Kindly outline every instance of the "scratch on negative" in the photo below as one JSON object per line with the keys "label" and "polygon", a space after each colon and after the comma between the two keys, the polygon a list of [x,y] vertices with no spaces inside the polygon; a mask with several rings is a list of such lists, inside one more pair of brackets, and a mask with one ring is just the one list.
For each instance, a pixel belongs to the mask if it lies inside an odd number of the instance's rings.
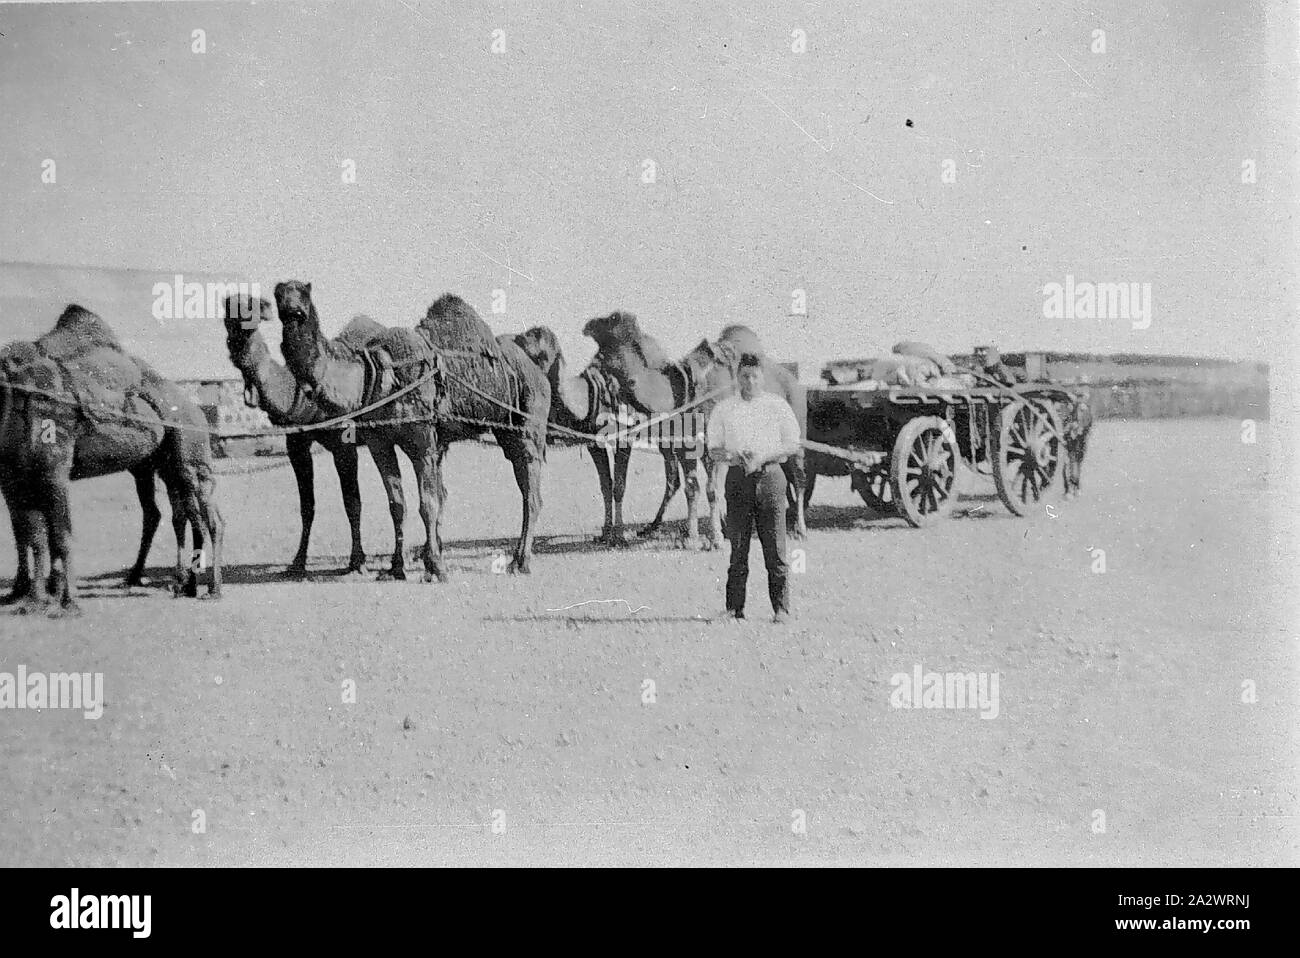
{"label": "scratch on negative", "polygon": [[777,104],[761,90],[755,90],[759,95],[777,110],[801,132],[821,149],[825,152],[830,152],[830,148],[826,146],[801,125],[788,113]]}
{"label": "scratch on negative", "polygon": [[1087,86],[1091,88],[1092,84],[1081,74],[1058,52],[1053,51],[1058,58]]}
{"label": "scratch on negative", "polygon": [[848,179],[841,174],[834,170],[830,170],[831,173],[844,182],[858,190],[870,196],[881,203],[888,205],[894,205],[894,201],[884,199]]}
{"label": "scratch on negative", "polygon": [[494,264],[505,269],[514,275],[518,275],[532,283],[537,283],[534,277],[514,268],[507,263],[503,263],[493,257],[472,242],[466,237],[466,244],[485,258]]}
{"label": "scratch on negative", "polygon": [[631,614],[635,614],[640,611],[649,609],[649,607],[644,605],[634,609],[627,600],[620,598],[613,598],[609,599],[595,599],[587,600],[558,608],[549,608],[545,611],[552,612],[564,611],[588,604],[597,603],[614,603],[621,602],[627,605]]}

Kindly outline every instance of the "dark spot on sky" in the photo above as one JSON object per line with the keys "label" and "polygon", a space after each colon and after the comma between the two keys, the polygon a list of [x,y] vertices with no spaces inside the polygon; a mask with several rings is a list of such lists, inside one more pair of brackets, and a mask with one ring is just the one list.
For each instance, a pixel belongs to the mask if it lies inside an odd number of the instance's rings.
{"label": "dark spot on sky", "polygon": [[1027,246],[1023,245],[1022,246],[1022,251],[1026,251],[1027,250]]}
{"label": "dark spot on sky", "polygon": [[905,123],[906,127],[911,128],[914,126],[913,121],[909,118],[910,119],[906,119]]}

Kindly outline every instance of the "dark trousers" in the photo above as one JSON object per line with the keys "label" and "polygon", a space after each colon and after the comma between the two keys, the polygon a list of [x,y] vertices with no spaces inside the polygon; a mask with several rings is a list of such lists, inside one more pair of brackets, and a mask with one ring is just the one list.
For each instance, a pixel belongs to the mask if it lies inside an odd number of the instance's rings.
{"label": "dark trousers", "polygon": [[740,467],[734,466],[728,470],[725,483],[728,534],[731,550],[726,589],[726,609],[731,612],[742,612],[745,606],[751,536],[756,526],[763,551],[768,580],[768,590],[774,612],[789,612],[788,566],[786,556],[786,477],[780,465],[769,465],[756,475],[748,477]]}

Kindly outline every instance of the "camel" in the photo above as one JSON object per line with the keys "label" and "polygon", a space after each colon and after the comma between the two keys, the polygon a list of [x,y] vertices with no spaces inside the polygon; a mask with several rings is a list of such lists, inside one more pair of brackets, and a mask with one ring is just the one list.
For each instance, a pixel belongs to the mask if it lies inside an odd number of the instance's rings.
{"label": "camel", "polygon": [[[0,355],[0,488],[10,512],[18,553],[18,571],[7,604],[17,604],[23,613],[49,609],[51,615],[79,615],[72,551],[68,482],[125,471],[132,473],[144,515],[140,549],[126,584],[139,585],[160,514],[155,501],[154,475],[162,475],[171,503],[177,546],[175,594],[197,594],[197,565],[210,558],[209,598],[220,598],[223,524],[212,494],[214,484],[206,417],[178,386],[162,378],[144,362],[125,353],[107,322],[76,304],[68,305],[52,330],[34,343],[12,343]],[[193,529],[196,562],[187,561],[184,545],[187,522]],[[205,536],[211,556],[203,551]]]}
{"label": "camel", "polygon": [[[624,311],[591,320],[583,330],[599,345],[595,362],[620,385],[619,399],[650,416],[676,409],[703,396],[709,397],[691,409],[704,423],[717,402],[735,392],[737,359],[745,352],[753,352],[763,359],[767,389],[784,397],[793,406],[802,434],[806,434],[806,395],[796,378],[786,369],[767,359],[755,332],[742,325],[727,326],[716,343],[704,340],[678,364],[669,363],[657,341],[641,331],[635,316]],[[698,541],[695,499],[698,488],[694,464],[664,448],[666,477],[665,495],[656,517],[640,534],[653,535],[660,526],[665,509],[680,486],[678,470],[684,475],[688,507],[686,546],[695,547]],[[802,452],[783,465],[789,484],[791,534],[797,538],[805,537],[804,499],[805,471]],[[706,493],[710,507],[710,544],[719,549],[724,541],[720,495],[721,469],[705,454],[702,458],[706,469]]]}
{"label": "camel", "polygon": [[[327,420],[332,417],[313,401],[288,369],[275,361],[257,326],[274,315],[269,301],[248,296],[230,295],[224,304],[227,345],[231,361],[244,377],[246,403],[266,412],[272,424],[278,427],[307,425]],[[317,442],[332,456],[341,487],[343,502],[351,534],[351,554],[344,574],[353,575],[363,572],[366,557],[361,542],[361,500],[358,483],[357,447],[340,428],[332,428],[286,434],[286,450],[296,481],[300,502],[301,533],[297,552],[284,573],[291,576],[305,576],[310,536],[315,514],[314,468],[311,452]],[[334,341],[343,349],[363,348],[373,338],[385,332],[385,327],[366,316],[356,316]]]}
{"label": "camel", "polygon": [[[594,436],[617,417],[614,387],[596,364],[589,365],[580,375],[570,375],[557,338],[551,329],[538,325],[514,337],[515,342],[546,376],[551,388],[551,422],[565,429]],[[604,505],[604,522],[597,542],[614,545],[625,545],[626,539],[622,512],[627,472],[632,446],[626,443],[616,445],[612,450],[613,466],[611,470],[609,445],[594,442],[586,444],[597,472]],[[561,435],[559,442],[568,441]]]}
{"label": "camel", "polygon": [[[274,297],[283,329],[282,348],[288,368],[321,408],[332,415],[354,414],[407,388],[403,394],[359,418],[368,448],[385,484],[394,528],[395,546],[390,570],[383,578],[405,579],[403,532],[405,504],[396,449],[400,448],[412,462],[420,492],[420,513],[426,532],[423,581],[447,581],[440,527],[447,491],[442,481],[444,457],[451,443],[492,433],[513,469],[522,500],[522,529],[508,571],[528,574],[536,522],[541,506],[541,467],[545,458],[550,389],[544,375],[512,341],[499,342],[473,308],[458,297],[447,293],[434,302],[415,329],[390,329],[372,339],[364,350],[349,349],[323,338],[309,283],[291,281],[277,284]],[[366,420],[412,420],[396,424],[366,427]]]}
{"label": "camel", "polygon": [[[638,535],[649,538],[660,530],[666,509],[679,488],[685,485],[688,513],[684,543],[687,548],[699,548],[697,499],[699,488],[696,465],[702,457],[709,477],[715,470],[704,448],[703,427],[717,400],[735,389],[735,366],[739,356],[726,344],[713,344],[704,339],[680,363],[670,363],[658,342],[641,330],[635,315],[620,311],[590,320],[582,331],[598,344],[594,363],[619,386],[617,398],[638,412],[653,417],[691,405],[691,409],[674,422],[675,431],[687,440],[660,445],[665,465],[665,492],[656,516]],[[711,544],[720,547],[722,539],[719,525],[718,535],[710,537]],[[716,495],[716,486],[711,482],[707,485],[712,502]],[[615,476],[616,492],[623,487],[622,477]],[[625,478],[626,462],[621,467]]]}

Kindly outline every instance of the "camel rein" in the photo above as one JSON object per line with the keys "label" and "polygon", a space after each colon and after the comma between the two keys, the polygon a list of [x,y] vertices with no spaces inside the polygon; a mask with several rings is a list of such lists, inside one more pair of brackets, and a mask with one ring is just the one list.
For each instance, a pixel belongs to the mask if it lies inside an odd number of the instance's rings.
{"label": "camel rein", "polygon": [[[316,431],[351,423],[359,427],[379,427],[403,425],[431,421],[439,417],[432,415],[355,423],[353,418],[384,407],[426,384],[439,374],[463,387],[491,404],[520,417],[537,421],[541,418],[503,402],[435,364],[433,369],[390,395],[353,412],[316,423],[294,426],[279,427],[223,438],[258,438]],[[678,408],[608,435],[585,433],[547,421],[547,429],[555,434],[590,445],[611,446],[625,442],[628,438],[730,392],[729,387],[719,387],[695,398]],[[870,465],[862,454],[803,439],[800,443],[806,448],[841,458],[860,466]],[[68,405],[81,407],[76,400],[45,390],[8,381],[4,385],[9,389],[40,396]],[[210,428],[163,420],[163,426],[212,435],[219,435]],[[158,421],[114,410],[115,417],[154,426]],[[454,415],[446,418],[478,424],[486,428],[499,427],[503,424]]]}

